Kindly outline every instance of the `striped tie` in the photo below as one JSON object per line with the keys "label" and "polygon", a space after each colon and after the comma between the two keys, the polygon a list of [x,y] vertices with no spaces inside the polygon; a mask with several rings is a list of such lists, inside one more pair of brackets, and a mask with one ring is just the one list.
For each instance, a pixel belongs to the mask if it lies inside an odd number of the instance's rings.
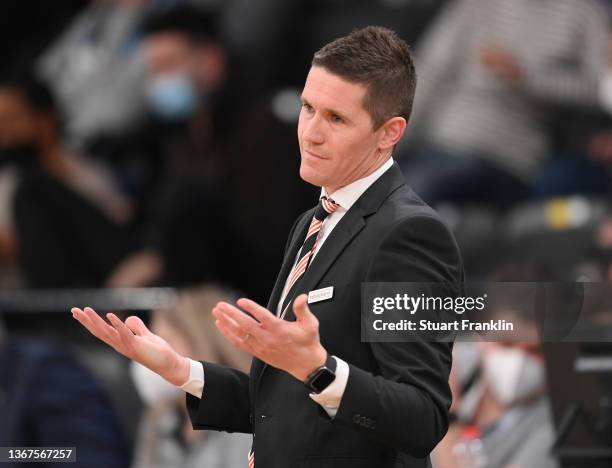
{"label": "striped tie", "polygon": [[254,463],[254,454],[253,450],[250,450],[248,456],[248,464],[247,468],[254,468],[255,464]]}
{"label": "striped tie", "polygon": [[298,260],[290,274],[287,286],[287,293],[283,302],[280,318],[283,319],[294,296],[297,290],[298,281],[305,273],[310,263],[310,261],[315,250],[323,222],[327,216],[335,211],[340,205],[336,204],[333,200],[323,196],[316,209],[305,238],[302,248],[301,248]]}
{"label": "striped tie", "polygon": [[[283,319],[296,292],[299,280],[304,274],[309,265],[310,261],[315,250],[322,224],[326,217],[337,209],[340,205],[336,204],[333,200],[323,196],[320,201],[315,211],[314,216],[307,232],[305,240],[300,250],[299,258],[290,274],[287,286],[287,293],[284,300],[280,318]],[[254,451],[250,450],[248,457],[248,468],[255,468]]]}

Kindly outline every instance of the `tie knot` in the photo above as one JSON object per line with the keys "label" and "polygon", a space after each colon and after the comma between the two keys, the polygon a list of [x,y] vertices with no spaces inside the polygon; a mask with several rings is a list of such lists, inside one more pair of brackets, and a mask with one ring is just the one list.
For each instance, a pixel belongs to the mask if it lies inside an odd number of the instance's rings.
{"label": "tie knot", "polygon": [[323,196],[320,200],[319,204],[316,209],[314,216],[317,220],[322,221],[330,214],[334,212],[340,205],[336,203],[330,198]]}

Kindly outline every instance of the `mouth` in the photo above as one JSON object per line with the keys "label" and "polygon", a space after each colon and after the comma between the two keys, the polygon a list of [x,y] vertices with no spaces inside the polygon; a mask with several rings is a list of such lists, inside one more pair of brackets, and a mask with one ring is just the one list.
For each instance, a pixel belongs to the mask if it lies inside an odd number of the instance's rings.
{"label": "mouth", "polygon": [[322,156],[307,150],[304,150],[304,153],[311,157],[323,160],[328,158],[326,158]]}

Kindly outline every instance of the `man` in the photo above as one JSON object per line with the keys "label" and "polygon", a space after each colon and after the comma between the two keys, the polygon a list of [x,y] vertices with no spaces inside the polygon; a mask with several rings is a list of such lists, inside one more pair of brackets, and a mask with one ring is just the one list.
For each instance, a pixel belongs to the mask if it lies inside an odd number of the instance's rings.
{"label": "man", "polygon": [[[142,124],[119,139],[110,138],[108,143],[120,146],[120,171],[134,174],[133,166],[141,168],[132,182],[137,209],[136,219],[142,224],[144,243],[118,266],[106,283],[112,287],[143,287],[159,282],[176,286],[197,283],[208,278],[209,273],[218,263],[214,247],[224,235],[209,226],[219,218],[214,192],[227,184],[229,160],[221,147],[220,134],[227,126],[227,106],[223,99],[227,71],[226,58],[212,13],[192,6],[180,5],[166,11],[154,12],[147,16],[140,29],[142,58],[146,69],[143,86],[150,113]],[[181,229],[186,222],[190,222],[191,230]]]}
{"label": "man", "polygon": [[[267,467],[426,467],[429,453],[447,431],[450,400],[448,377],[451,361],[451,346],[447,343],[361,343],[360,338],[360,299],[362,282],[393,281],[424,281],[457,284],[463,280],[461,259],[452,236],[437,217],[405,184],[400,171],[389,156],[405,130],[417,80],[408,46],[390,30],[369,26],[328,44],[316,53],[304,87],[298,130],[301,156],[300,177],[323,190],[318,207],[303,214],[293,225],[285,251],[285,259],[266,309],[247,299],[240,299],[235,306],[222,302],[213,309],[219,330],[232,344],[254,356],[250,374],[207,363],[199,364],[177,354],[162,340],[150,333],[137,317],[129,317],[124,324],[113,314],[107,314],[111,327],[91,309],[72,308],[73,315],[94,334],[125,355],[140,362],[189,392],[187,403],[194,428],[254,433],[254,442],[248,466]],[[308,303],[306,293],[334,286],[326,300]],[[267,229],[264,224],[251,229]]]}

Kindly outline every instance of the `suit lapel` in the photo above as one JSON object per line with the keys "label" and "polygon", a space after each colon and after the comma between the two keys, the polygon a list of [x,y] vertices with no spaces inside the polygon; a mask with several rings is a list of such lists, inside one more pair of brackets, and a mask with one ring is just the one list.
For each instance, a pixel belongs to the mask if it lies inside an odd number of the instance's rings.
{"label": "suit lapel", "polygon": [[[317,286],[325,274],[350,242],[366,225],[366,219],[370,214],[375,213],[390,194],[405,183],[399,166],[395,163],[370,186],[347,212],[329,235],[303,276],[296,295],[310,291]],[[288,320],[296,320],[291,309],[287,314]]]}
{"label": "suit lapel", "polygon": [[298,251],[302,244],[303,244],[306,233],[314,212],[314,208],[303,215],[303,217],[295,228],[293,237],[290,241],[290,244],[284,257],[281,268],[268,302],[267,307],[271,312],[275,313],[279,301],[286,282],[286,280],[293,266]]}
{"label": "suit lapel", "polygon": [[[394,165],[377,180],[368,189],[346,213],[330,234],[303,276],[298,290],[298,294],[309,291],[316,286],[344,249],[351,241],[366,225],[366,219],[370,214],[375,213],[390,194],[405,183],[403,175],[395,162]],[[303,242],[314,211],[314,209],[305,214],[297,227],[286,255],[267,307],[271,312],[275,313],[283,289],[290,270],[293,266],[297,253]],[[254,391],[258,388],[268,364],[254,357],[250,377],[255,382]],[[293,311],[289,310],[286,316],[286,320],[295,320]]]}
{"label": "suit lapel", "polygon": [[[344,249],[350,242],[366,225],[361,208],[352,207],[343,217],[330,234],[324,243],[301,279],[298,288],[295,296],[311,290],[316,286]],[[295,317],[291,305],[286,315],[286,320],[294,321]]]}
{"label": "suit lapel", "polygon": [[[304,214],[296,227],[283,261],[281,268],[268,302],[267,309],[273,313],[276,313],[277,305],[285,285],[287,278],[294,263],[297,253],[303,242],[315,209],[315,207]],[[267,364],[255,357],[252,362],[250,377],[258,384],[260,377]]]}

